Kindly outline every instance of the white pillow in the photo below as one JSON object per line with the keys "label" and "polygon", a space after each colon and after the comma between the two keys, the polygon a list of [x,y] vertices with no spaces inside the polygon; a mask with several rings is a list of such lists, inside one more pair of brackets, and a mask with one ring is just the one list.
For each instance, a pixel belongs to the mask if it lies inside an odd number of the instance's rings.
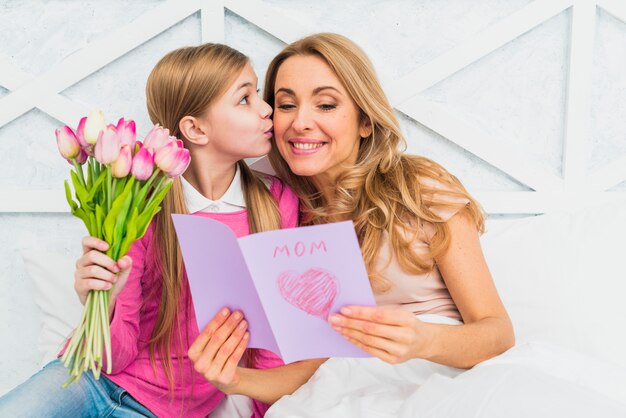
{"label": "white pillow", "polygon": [[626,235],[626,203],[617,203],[569,213],[555,213],[515,220],[493,220],[488,223],[488,231],[482,238],[483,250],[501,297],[513,321],[518,343],[539,340],[570,348],[626,367],[626,359],[622,356],[626,348],[626,335],[621,331],[626,313],[626,304],[621,303],[626,292],[626,276],[623,263],[626,249],[622,243]]}
{"label": "white pillow", "polygon": [[25,267],[33,282],[35,304],[42,310],[42,328],[38,342],[38,348],[41,355],[41,365],[45,365],[56,357],[64,341],[78,324],[81,318],[83,306],[80,302],[74,290],[74,274],[75,258],[41,249],[29,249],[21,252]]}

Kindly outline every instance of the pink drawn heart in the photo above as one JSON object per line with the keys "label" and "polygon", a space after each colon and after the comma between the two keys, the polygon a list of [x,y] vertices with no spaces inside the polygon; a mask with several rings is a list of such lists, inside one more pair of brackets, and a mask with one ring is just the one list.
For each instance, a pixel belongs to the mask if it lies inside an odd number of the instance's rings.
{"label": "pink drawn heart", "polygon": [[320,268],[312,268],[301,274],[292,270],[283,272],[278,276],[277,281],[280,293],[285,300],[292,305],[303,311],[320,318],[326,322],[331,308],[339,292],[339,284],[337,279],[332,273]]}

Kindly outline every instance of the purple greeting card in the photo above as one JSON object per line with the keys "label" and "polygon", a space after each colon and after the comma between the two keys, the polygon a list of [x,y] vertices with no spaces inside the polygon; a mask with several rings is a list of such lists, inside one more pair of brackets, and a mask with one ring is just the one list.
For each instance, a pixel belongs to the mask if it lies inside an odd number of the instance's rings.
{"label": "purple greeting card", "polygon": [[347,304],[376,306],[352,222],[343,222],[258,233],[237,239],[232,231],[222,223],[198,216],[188,215],[172,215],[184,260],[199,329],[203,328],[223,306],[241,310],[249,323],[250,339],[249,347],[267,349],[279,355],[287,363],[303,359],[325,357],[368,357],[369,355],[348,342],[329,326],[327,317]]}

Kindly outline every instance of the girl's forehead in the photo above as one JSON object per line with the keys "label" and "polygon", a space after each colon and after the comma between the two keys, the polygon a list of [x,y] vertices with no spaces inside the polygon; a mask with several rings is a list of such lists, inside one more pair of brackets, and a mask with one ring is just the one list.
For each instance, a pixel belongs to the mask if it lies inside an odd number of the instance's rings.
{"label": "girl's forehead", "polygon": [[244,87],[251,86],[252,88],[256,88],[258,80],[256,74],[250,64],[246,64],[246,65],[237,76],[233,80],[227,90],[225,94],[233,94],[239,90]]}

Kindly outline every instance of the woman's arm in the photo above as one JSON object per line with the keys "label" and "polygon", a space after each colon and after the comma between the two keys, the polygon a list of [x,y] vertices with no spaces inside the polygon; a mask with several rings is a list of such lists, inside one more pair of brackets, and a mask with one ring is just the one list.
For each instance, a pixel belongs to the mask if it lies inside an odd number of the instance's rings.
{"label": "woman's arm", "polygon": [[342,314],[331,317],[331,324],[349,340],[369,353],[390,363],[398,363],[413,358],[421,358],[459,368],[470,368],[478,363],[502,353],[514,345],[514,335],[511,322],[497,292],[480,246],[478,233],[470,215],[464,209],[448,221],[451,239],[448,249],[436,262],[448,289],[464,320],[464,325],[445,325],[424,323],[418,320],[409,312],[401,310],[364,307],[350,307],[342,310]]}
{"label": "woman's arm", "polygon": [[248,325],[241,312],[237,311],[231,313],[226,309],[222,309],[205,327],[191,346],[188,352],[188,356],[193,363],[196,371],[220,390],[228,394],[241,394],[268,404],[272,404],[283,396],[292,393],[307,381],[326,359],[314,359],[301,361],[269,369],[255,369],[239,367],[238,365],[249,341]]}
{"label": "woman's arm", "polygon": [[464,325],[451,330],[452,326],[439,326],[434,328],[435,337],[433,341],[431,360],[441,363],[467,368],[500,354],[513,346],[515,341],[512,324],[498,294],[480,246],[479,236],[473,221],[467,210],[462,210],[448,221],[451,239],[448,249],[436,262],[448,289],[464,321]]}

